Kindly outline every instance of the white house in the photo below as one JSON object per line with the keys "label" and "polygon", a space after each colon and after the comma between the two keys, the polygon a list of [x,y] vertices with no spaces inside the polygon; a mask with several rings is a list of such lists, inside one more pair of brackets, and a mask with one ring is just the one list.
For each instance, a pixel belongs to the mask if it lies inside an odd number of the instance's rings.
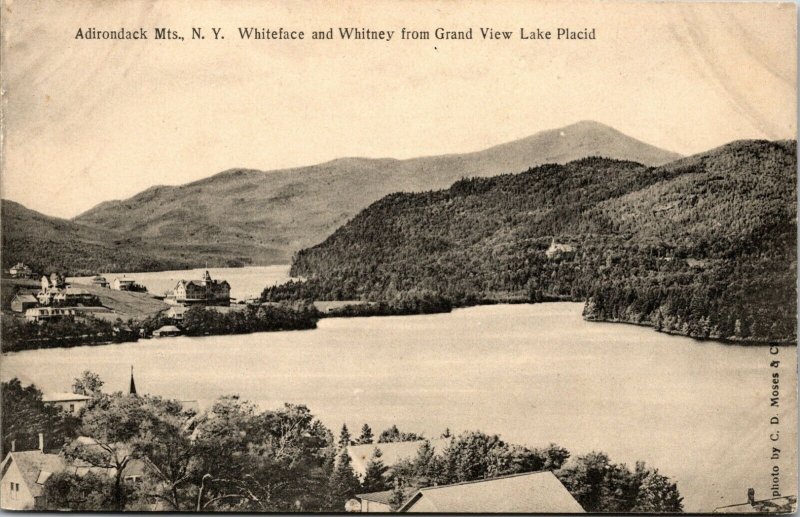
{"label": "white house", "polygon": [[114,279],[112,286],[113,290],[125,291],[129,291],[134,287],[135,281],[134,279],[125,277],[119,278],[119,277]]}
{"label": "white house", "polygon": [[42,500],[44,483],[52,473],[60,471],[64,468],[64,461],[59,455],[46,453],[41,450],[9,452],[0,466],[0,502],[4,510],[33,510]]}
{"label": "white house", "polygon": [[32,269],[28,266],[21,262],[20,262],[13,266],[9,270],[10,276],[16,278],[32,278]]}
{"label": "white house", "polygon": [[557,243],[554,238],[553,238],[549,247],[545,252],[546,258],[551,259],[558,258],[565,255],[569,255],[575,252],[575,247],[571,245],[563,243]]}
{"label": "white house", "polygon": [[[0,507],[5,510],[28,510],[44,508],[44,485],[51,475],[57,472],[65,471],[82,476],[90,472],[99,475],[115,476],[116,472],[114,468],[95,467],[81,462],[68,463],[62,456],[44,451],[44,436],[39,434],[39,449],[19,452],[13,451],[8,453],[0,466]],[[123,479],[126,484],[133,485],[139,484],[153,467],[147,459],[132,459],[123,470]],[[98,442],[88,437],[79,437],[76,441],[90,448]]]}
{"label": "white house", "polygon": [[101,319],[116,319],[117,315],[113,313],[110,309],[103,307],[36,307],[25,310],[25,319],[29,322],[39,322],[50,319],[58,319],[72,316],[77,318],[82,317],[86,318],[91,317]]}
{"label": "white house", "polygon": [[91,397],[83,395],[71,393],[47,393],[43,395],[42,400],[45,404],[59,407],[66,412],[72,414],[77,414],[82,408],[86,406]]}
{"label": "white house", "polygon": [[177,327],[173,325],[165,325],[154,331],[153,332],[153,337],[155,338],[166,337],[170,337],[177,336],[181,334],[181,330]]}
{"label": "white house", "polygon": [[187,307],[180,305],[174,305],[167,311],[166,316],[175,322],[183,321],[185,313],[189,310]]}

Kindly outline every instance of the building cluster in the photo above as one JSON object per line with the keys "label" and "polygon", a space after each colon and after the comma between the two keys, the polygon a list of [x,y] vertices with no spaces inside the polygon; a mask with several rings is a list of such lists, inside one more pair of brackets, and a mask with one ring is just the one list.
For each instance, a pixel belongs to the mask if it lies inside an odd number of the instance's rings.
{"label": "building cluster", "polygon": [[[117,470],[112,467],[99,467],[77,459],[68,460],[57,450],[46,449],[45,433],[38,433],[38,446],[35,450],[16,451],[16,442],[12,440],[11,449],[0,464],[0,501],[4,510],[24,510],[41,509],[46,507],[44,484],[54,473],[67,472],[81,476],[91,473],[116,478]],[[148,478],[157,479],[157,468],[146,458],[141,459],[135,458],[128,461],[122,472],[122,481],[131,486],[137,486]],[[92,398],[86,395],[71,393],[48,393],[43,395],[42,400],[46,405],[57,407],[70,414],[78,414]],[[93,438],[83,436],[75,440],[82,446],[91,451],[94,447],[101,456],[106,450]],[[132,368],[128,396],[137,396],[137,392]],[[199,410],[197,401],[181,401],[185,409]],[[150,509],[156,511],[165,510],[157,504]],[[124,456],[130,453],[126,450],[119,450]]]}
{"label": "building cluster", "polygon": [[108,288],[119,291],[146,292],[147,288],[140,284],[136,283],[134,279],[124,276],[115,278],[113,282],[109,283],[107,279],[100,275],[96,275],[91,278],[90,282],[92,286],[103,288]]}
{"label": "building cluster", "polygon": [[[102,275],[96,275],[84,281],[86,289],[69,285],[61,274],[53,273],[48,276],[41,276],[39,290],[21,288],[10,301],[10,310],[20,314],[29,322],[41,322],[69,318],[94,318],[116,321],[118,314],[102,305],[99,289],[134,292],[146,292],[147,288],[125,275],[114,278],[112,282]],[[224,280],[211,279],[210,272],[206,271],[199,280],[188,280],[182,279],[162,298],[170,306],[164,314],[172,324],[164,326],[153,332],[153,337],[167,337],[181,334],[181,324],[188,309],[193,306],[204,306],[215,307],[220,311],[231,310],[230,284]],[[8,270],[10,277],[32,279],[34,274],[30,267],[20,262]]]}
{"label": "building cluster", "polygon": [[209,272],[205,272],[200,280],[185,280],[181,279],[171,291],[167,292],[164,301],[171,306],[164,314],[173,324],[163,326],[152,332],[154,338],[179,336],[182,332],[180,326],[184,319],[186,312],[193,306],[201,306],[216,307],[218,311],[224,311],[231,305],[230,284],[224,280],[216,280],[212,279]]}
{"label": "building cluster", "polygon": [[76,317],[93,317],[99,314],[108,314],[112,312],[101,305],[98,297],[83,289],[76,288],[67,284],[63,276],[57,273],[53,273],[49,276],[42,276],[40,282],[40,290],[35,295],[19,293],[12,299],[11,304],[12,311],[23,312],[27,321],[38,322],[71,316]]}
{"label": "building cluster", "polygon": [[63,276],[57,273],[53,273],[49,276],[41,276],[39,292],[27,291],[18,291],[11,300],[10,307],[13,312],[24,314],[26,321],[33,322],[61,319],[66,317],[83,318],[96,318],[115,319],[116,317],[112,311],[102,306],[98,297],[86,290],[68,285]]}

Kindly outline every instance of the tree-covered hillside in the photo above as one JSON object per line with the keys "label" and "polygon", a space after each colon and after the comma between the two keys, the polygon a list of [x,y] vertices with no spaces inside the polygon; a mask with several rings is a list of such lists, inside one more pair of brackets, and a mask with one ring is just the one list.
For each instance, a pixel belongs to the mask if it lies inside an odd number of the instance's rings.
{"label": "tree-covered hillside", "polygon": [[583,121],[475,152],[403,159],[343,158],[310,166],[272,171],[232,169],[202,180],[179,186],[155,186],[128,199],[103,203],[75,218],[74,222],[162,243],[174,244],[195,251],[214,247],[212,259],[191,253],[185,258],[199,268],[206,260],[213,265],[226,264],[225,259],[258,265],[286,264],[297,250],[320,243],[337,228],[371,203],[393,192],[446,188],[461,177],[491,176],[545,163],[563,163],[593,155],[636,161],[650,165],[662,165],[680,156],[644,143],[597,122]]}
{"label": "tree-covered hillside", "polygon": [[[309,280],[264,290],[265,299],[303,298],[391,300],[401,293],[436,293],[458,305],[501,301],[586,300],[585,316],[589,319],[621,321],[650,325],[663,331],[699,337],[752,341],[795,341],[796,228],[796,142],[740,141],[659,167],[646,167],[635,163],[597,158],[582,159],[563,165],[543,165],[520,174],[463,180],[446,190],[412,194],[392,194],[371,205],[318,246],[301,251],[294,260],[293,273]],[[552,241],[566,246],[546,254]]]}
{"label": "tree-covered hillside", "polygon": [[7,268],[21,261],[31,266],[36,274],[44,274],[56,271],[73,275],[86,275],[102,272],[151,271],[189,268],[198,264],[206,263],[236,267],[249,263],[246,257],[250,252],[250,248],[222,246],[211,243],[204,245],[190,245],[166,238],[160,239],[145,239],[136,231],[119,232],[45,215],[8,200],[0,200],[0,221],[2,225],[2,267]]}

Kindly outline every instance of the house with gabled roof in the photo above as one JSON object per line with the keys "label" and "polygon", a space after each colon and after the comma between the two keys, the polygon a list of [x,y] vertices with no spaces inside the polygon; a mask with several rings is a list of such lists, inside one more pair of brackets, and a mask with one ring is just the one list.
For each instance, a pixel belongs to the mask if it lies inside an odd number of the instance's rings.
{"label": "house with gabled roof", "polygon": [[[99,475],[114,476],[117,469],[94,466],[79,460],[68,462],[59,454],[44,450],[44,435],[39,434],[39,448],[35,450],[9,452],[0,465],[0,508],[7,510],[23,510],[42,509],[46,506],[44,485],[53,473],[65,471],[81,476],[91,473]],[[125,483],[132,486],[141,482],[146,475],[156,467],[148,460],[135,458],[128,462],[123,471],[123,479]],[[86,447],[96,446],[97,442],[90,437],[79,437],[76,441]]]}
{"label": "house with gabled roof", "polygon": [[585,513],[583,508],[551,471],[538,471],[454,484],[428,487],[419,490],[397,511],[411,513],[526,513],[530,514],[553,513],[568,514]]}
{"label": "house with gabled roof", "polygon": [[44,483],[52,473],[63,470],[64,466],[63,460],[59,455],[46,453],[41,450],[34,450],[30,451],[9,452],[0,466],[0,502],[4,510],[30,510],[40,507],[44,490]]}
{"label": "house with gabled roof", "polygon": [[29,309],[37,307],[38,303],[38,299],[33,294],[21,292],[18,292],[12,299],[10,303],[11,310],[15,312],[22,313]]}

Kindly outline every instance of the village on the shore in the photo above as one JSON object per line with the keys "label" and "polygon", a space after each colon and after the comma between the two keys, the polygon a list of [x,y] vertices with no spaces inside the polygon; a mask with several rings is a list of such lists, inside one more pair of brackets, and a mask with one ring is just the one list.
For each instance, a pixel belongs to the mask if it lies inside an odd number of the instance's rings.
{"label": "village on the shore", "polygon": [[[184,320],[187,313],[193,307],[209,311],[225,317],[264,307],[269,308],[281,305],[254,297],[238,300],[231,297],[231,286],[225,279],[213,279],[207,270],[199,278],[179,279],[173,288],[163,293],[152,293],[134,278],[123,274],[109,279],[99,274],[92,276],[68,280],[60,272],[44,273],[36,272],[25,263],[20,262],[4,271],[2,309],[8,322],[16,321],[22,324],[37,324],[37,330],[43,330],[42,324],[91,324],[104,322],[111,326],[112,334],[93,335],[91,328],[77,337],[101,339],[94,342],[130,341],[142,338],[174,337],[185,333]],[[314,301],[304,313],[307,328],[312,328],[316,317],[354,306],[370,304],[357,301]],[[66,336],[43,336],[35,333],[17,338],[27,348],[47,347],[54,340],[65,340]],[[5,351],[18,349],[6,343]],[[247,330],[275,330],[256,327]]]}
{"label": "village on the shore", "polygon": [[[176,325],[180,324],[187,309],[194,305],[210,306],[222,311],[231,306],[230,286],[227,281],[213,280],[207,270],[200,280],[179,280],[173,289],[161,295],[147,293],[147,288],[126,275],[116,277],[110,282],[103,276],[98,274],[90,278],[86,284],[68,283],[63,275],[57,272],[41,276],[39,289],[32,289],[30,285],[20,287],[9,301],[8,307],[10,311],[24,317],[26,322],[41,322],[73,318],[78,320],[97,319],[113,322],[133,316],[120,311],[115,311],[112,302],[109,308],[102,303],[110,297],[104,295],[115,291],[119,293],[140,293],[139,299],[149,298],[155,302],[164,301],[162,312],[174,324],[161,327],[152,332],[152,337],[162,337],[178,335],[182,332]],[[29,266],[21,262],[8,269],[8,278],[20,280],[35,280],[37,276]]]}

